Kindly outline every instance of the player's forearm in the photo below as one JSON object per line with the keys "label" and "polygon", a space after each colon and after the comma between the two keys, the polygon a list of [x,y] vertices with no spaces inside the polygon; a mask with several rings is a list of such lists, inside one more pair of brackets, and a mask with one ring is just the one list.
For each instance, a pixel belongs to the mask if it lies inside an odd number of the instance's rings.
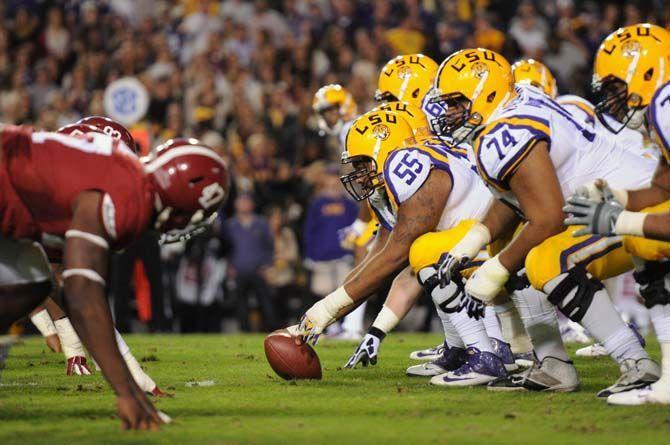
{"label": "player's forearm", "polygon": [[491,242],[498,239],[509,233],[513,233],[520,221],[520,218],[505,204],[498,200],[495,200],[492,204],[484,218],[482,223],[489,230]]}
{"label": "player's forearm", "polygon": [[[422,289],[417,279],[411,272],[411,268],[406,268],[395,278],[390,289],[384,305],[397,317],[398,321],[403,319],[415,304],[421,294]],[[383,331],[386,333],[391,329]]]}
{"label": "player's forearm", "polygon": [[663,213],[661,214],[647,214],[644,218],[643,229],[645,237],[648,238],[664,241],[670,241],[670,213]]}
{"label": "player's forearm", "polygon": [[387,244],[384,249],[364,263],[358,270],[345,281],[344,288],[353,301],[358,301],[368,297],[379,289],[385,281],[408,262],[409,246],[395,246]]}
{"label": "player's forearm", "polygon": [[101,368],[104,375],[117,395],[126,395],[131,393],[133,382],[132,377],[119,351],[115,337],[112,317],[102,287],[96,283],[86,283],[84,278],[70,278],[66,283],[65,301],[68,307],[71,321],[77,333],[90,353]]}

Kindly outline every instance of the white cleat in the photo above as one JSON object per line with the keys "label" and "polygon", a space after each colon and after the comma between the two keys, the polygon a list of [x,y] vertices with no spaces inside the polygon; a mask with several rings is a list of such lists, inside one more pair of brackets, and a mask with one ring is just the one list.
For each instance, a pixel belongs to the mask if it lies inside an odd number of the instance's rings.
{"label": "white cleat", "polygon": [[426,361],[433,361],[438,359],[442,356],[445,349],[444,343],[434,347],[421,350],[414,351],[410,353],[409,358],[413,360]]}
{"label": "white cleat", "polygon": [[576,350],[575,355],[582,357],[594,357],[607,356],[608,354],[604,346],[599,343],[595,343],[593,344]]}
{"label": "white cleat", "polygon": [[614,384],[598,392],[597,396],[601,398],[608,398],[612,395],[645,387],[657,381],[661,374],[661,370],[657,363],[648,358],[643,358],[638,360],[630,359],[625,359],[620,366],[621,376]]}
{"label": "white cleat", "polygon": [[663,385],[653,384],[641,388],[619,393],[612,394],[607,399],[607,403],[611,405],[626,406],[635,406],[649,404],[670,404],[670,385]]}

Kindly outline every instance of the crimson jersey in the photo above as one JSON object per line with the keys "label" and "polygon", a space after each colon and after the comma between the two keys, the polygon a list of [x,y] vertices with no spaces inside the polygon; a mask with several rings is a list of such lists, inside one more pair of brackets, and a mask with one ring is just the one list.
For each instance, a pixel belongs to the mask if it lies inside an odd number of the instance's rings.
{"label": "crimson jersey", "polygon": [[81,193],[88,190],[97,190],[104,194],[99,213],[100,220],[113,247],[122,248],[132,242],[148,227],[152,212],[153,194],[150,182],[136,156],[123,144],[104,134],[92,133],[76,137],[50,132],[36,132],[22,127],[6,126],[2,132],[0,176],[0,229],[3,236],[15,238],[27,237],[42,241],[53,236],[62,238],[71,223],[73,203]]}

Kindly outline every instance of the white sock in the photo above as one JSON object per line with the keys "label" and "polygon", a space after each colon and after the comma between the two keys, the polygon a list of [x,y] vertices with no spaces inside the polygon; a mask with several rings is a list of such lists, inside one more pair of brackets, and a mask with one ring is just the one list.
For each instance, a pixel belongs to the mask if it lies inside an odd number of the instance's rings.
{"label": "white sock", "polygon": [[85,352],[83,346],[68,317],[64,317],[53,322],[55,326],[60,340],[62,349],[64,354],[67,359],[77,356],[85,357]]}
{"label": "white sock", "polygon": [[503,341],[503,334],[493,306],[486,306],[483,321],[484,326],[488,336]]}
{"label": "white sock", "polygon": [[493,352],[492,345],[483,322],[482,320],[476,320],[469,317],[465,311],[456,312],[448,314],[449,319],[455,328],[466,347],[474,347],[483,352]]}
{"label": "white sock", "polygon": [[157,386],[148,374],[145,373],[136,359],[131,352],[128,346],[117,330],[115,328],[115,334],[118,347],[135,381],[144,392],[150,392]]}
{"label": "white sock", "polygon": [[344,331],[356,334],[361,334],[364,330],[364,323],[365,311],[367,303],[368,302],[364,302],[358,307],[353,311],[345,316],[341,323],[341,327],[342,327]]}
{"label": "white sock", "polygon": [[510,344],[512,352],[516,354],[525,353],[529,353],[533,351],[533,346],[523,324],[523,323],[513,301],[510,301],[493,307],[499,322],[502,335],[502,340]]}
{"label": "white sock", "polygon": [[437,314],[441,321],[443,328],[447,344],[450,348],[452,347],[465,348],[465,344],[459,335],[458,332],[449,318],[449,314],[448,314],[443,311],[436,305]]}
{"label": "white sock", "polygon": [[[625,325],[620,315],[616,310],[606,290],[602,288],[594,293],[591,303],[585,313],[580,322],[599,343],[603,344],[610,356],[620,364],[626,359],[633,359],[648,358],[648,354],[643,349],[632,330]],[[564,279],[567,274],[562,274],[545,284],[544,290],[548,295]],[[564,300],[570,300],[578,290],[573,288]]]}
{"label": "white sock", "polygon": [[527,288],[522,290],[518,290],[513,293],[511,297],[515,305],[519,312],[522,322],[531,340],[537,358],[541,361],[548,356],[554,357],[564,361],[568,361],[569,357],[565,349],[560,333],[556,309],[548,300],[546,294],[533,288]]}
{"label": "white sock", "polygon": [[46,337],[57,334],[57,330],[51,317],[47,310],[48,309],[43,309],[30,317],[31,321],[39,331],[43,337]]}

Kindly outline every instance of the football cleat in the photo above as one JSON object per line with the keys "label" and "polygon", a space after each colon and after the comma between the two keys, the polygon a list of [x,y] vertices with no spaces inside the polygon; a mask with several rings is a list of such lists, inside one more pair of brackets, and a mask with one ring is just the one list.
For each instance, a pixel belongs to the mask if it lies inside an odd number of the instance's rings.
{"label": "football cleat", "polygon": [[579,387],[579,380],[575,367],[571,361],[565,361],[552,357],[545,357],[541,363],[535,363],[531,368],[504,378],[497,379],[488,384],[488,389],[492,391],[540,391],[569,392],[576,391]]}
{"label": "football cleat", "polygon": [[86,357],[80,356],[74,356],[67,359],[66,375],[70,376],[73,375],[85,376],[86,375],[92,375],[92,371],[88,366]]}
{"label": "football cleat", "polygon": [[515,360],[514,354],[512,352],[510,344],[498,339],[491,337],[490,339],[492,344],[494,353],[502,360],[507,371],[516,371],[519,367]]}
{"label": "football cleat", "polygon": [[660,386],[658,382],[651,385],[648,385],[641,388],[609,395],[607,399],[607,403],[612,405],[629,406],[634,406],[648,404],[670,404],[670,385],[666,384]]}
{"label": "football cleat", "polygon": [[439,359],[442,355],[445,349],[448,349],[446,342],[445,343],[438,345],[434,347],[421,350],[417,350],[410,353],[409,358],[413,360],[428,361],[433,361]]}
{"label": "football cleat", "polygon": [[521,353],[517,354],[514,354],[514,359],[516,364],[521,368],[529,368],[533,366],[537,361],[534,350],[530,352]]}
{"label": "football cleat", "polygon": [[407,368],[406,373],[409,376],[431,377],[445,373],[457,369],[465,363],[466,358],[465,349],[456,347],[451,348],[443,348],[443,353],[438,359]]}
{"label": "football cleat", "polygon": [[477,348],[471,347],[466,350],[467,359],[465,363],[457,369],[432,377],[430,381],[431,384],[441,386],[474,386],[483,385],[499,378],[508,376],[504,364],[500,358],[491,352],[481,352]]}
{"label": "football cleat", "polygon": [[608,398],[610,395],[644,387],[658,380],[661,373],[660,367],[653,361],[647,358],[637,359],[639,360],[629,359],[624,360],[620,367],[621,375],[619,379],[612,385],[598,392],[597,396],[601,398]]}
{"label": "football cleat", "polygon": [[593,357],[606,356],[608,355],[607,351],[603,345],[599,343],[595,343],[588,346],[577,349],[575,352],[576,355],[582,357]]}

